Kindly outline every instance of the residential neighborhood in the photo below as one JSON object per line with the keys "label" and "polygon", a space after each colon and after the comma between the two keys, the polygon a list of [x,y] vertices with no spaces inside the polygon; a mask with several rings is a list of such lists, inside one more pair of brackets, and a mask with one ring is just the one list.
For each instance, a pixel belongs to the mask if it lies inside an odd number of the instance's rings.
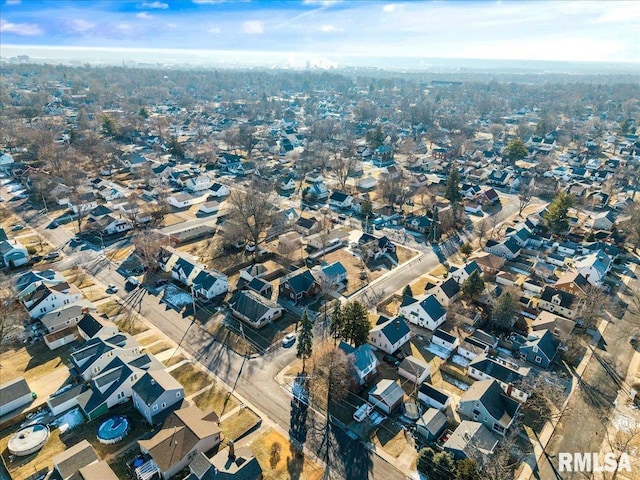
{"label": "residential neighborhood", "polygon": [[[640,175],[640,92],[635,78],[624,75],[582,76],[496,74],[495,80],[480,72],[431,73],[341,69],[261,70],[170,68],[163,64],[108,66],[49,64],[3,55],[0,184],[0,455],[0,478],[39,479],[341,479],[556,478],[559,452],[615,453],[622,478],[639,478],[640,298]],[[620,459],[632,456],[629,474]]]}

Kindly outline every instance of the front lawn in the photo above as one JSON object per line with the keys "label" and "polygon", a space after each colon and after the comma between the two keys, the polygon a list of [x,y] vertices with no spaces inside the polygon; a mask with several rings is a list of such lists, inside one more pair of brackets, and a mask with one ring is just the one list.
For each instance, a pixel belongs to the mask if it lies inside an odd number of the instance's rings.
{"label": "front lawn", "polygon": [[248,407],[244,407],[220,423],[220,427],[224,435],[226,441],[230,440],[235,441],[246,434],[259,424],[261,420],[259,416]]}
{"label": "front lawn", "polygon": [[179,382],[184,386],[185,396],[190,395],[195,392],[200,390],[212,383],[212,379],[206,374],[192,364],[184,364],[169,373]]}
{"label": "front lawn", "polygon": [[204,412],[214,411],[220,418],[225,413],[232,410],[239,405],[238,399],[230,393],[214,384],[211,388],[201,393],[193,398],[193,402]]}
{"label": "front lawn", "polygon": [[[263,470],[264,480],[288,480],[292,478],[303,478],[307,480],[320,480],[323,476],[323,471],[322,467],[311,459],[307,457],[299,450],[286,438],[278,432],[274,430],[269,430],[252,442],[250,446]],[[271,449],[274,444],[280,444],[280,457],[277,463],[272,465],[270,461],[271,457]]]}

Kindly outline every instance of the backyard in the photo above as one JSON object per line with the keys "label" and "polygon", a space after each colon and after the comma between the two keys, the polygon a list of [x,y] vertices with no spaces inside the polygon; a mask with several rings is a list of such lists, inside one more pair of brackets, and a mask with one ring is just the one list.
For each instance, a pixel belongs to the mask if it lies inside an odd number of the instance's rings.
{"label": "backyard", "polygon": [[[252,442],[250,446],[263,470],[264,480],[287,480],[291,478],[303,478],[307,480],[320,480],[323,475],[323,470],[321,466],[305,455],[300,451],[286,438],[278,432],[274,430],[269,430]],[[274,444],[279,444],[281,449],[281,453],[277,462],[271,463],[271,450]]]}
{"label": "backyard", "polygon": [[0,369],[3,384],[4,383],[17,377],[23,376],[27,381],[33,381],[54,371],[59,368],[66,369],[66,365],[69,361],[72,345],[78,345],[77,341],[52,351],[46,345],[43,341],[32,344],[28,344],[20,348],[15,348],[7,350],[0,354]]}
{"label": "backyard", "polygon": [[221,416],[237,407],[239,403],[235,396],[226,390],[214,384],[211,388],[197,395],[191,400],[204,412],[214,411],[220,418]]}

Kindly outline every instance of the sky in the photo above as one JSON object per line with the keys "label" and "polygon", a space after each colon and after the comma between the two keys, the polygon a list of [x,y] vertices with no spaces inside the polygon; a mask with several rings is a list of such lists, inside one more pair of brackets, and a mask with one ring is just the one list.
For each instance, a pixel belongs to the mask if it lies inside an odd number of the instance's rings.
{"label": "sky", "polygon": [[78,50],[145,51],[224,51],[228,55],[268,55],[274,53],[331,64],[342,62],[347,58],[374,59],[379,57],[413,59],[433,58],[613,62],[640,64],[640,0],[604,1],[427,1],[394,2],[354,0],[333,1],[187,0],[102,1],[68,0],[43,1],[33,0],[0,0],[0,55],[16,51],[15,46],[38,46],[43,56],[54,47],[71,47]]}

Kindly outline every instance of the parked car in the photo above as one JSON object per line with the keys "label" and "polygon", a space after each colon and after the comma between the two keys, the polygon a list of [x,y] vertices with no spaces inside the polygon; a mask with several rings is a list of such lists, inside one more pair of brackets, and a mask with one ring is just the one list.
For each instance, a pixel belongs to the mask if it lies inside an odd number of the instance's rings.
{"label": "parked car", "polygon": [[383,356],[382,360],[392,366],[396,368],[398,368],[401,362],[398,359],[391,355],[388,354]]}
{"label": "parked car", "polygon": [[160,279],[155,282],[156,287],[164,286],[165,285],[169,283],[168,279]]}
{"label": "parked car", "polygon": [[17,231],[21,230],[25,228],[24,225],[20,224],[18,224],[11,228],[12,231]]}
{"label": "parked car", "polygon": [[127,279],[127,283],[128,283],[134,287],[139,285],[140,283],[140,281],[138,277],[134,276],[129,276]]}
{"label": "parked car", "polygon": [[110,283],[107,287],[107,292],[115,293],[118,292],[118,288],[115,284]]}
{"label": "parked car", "polygon": [[45,261],[46,260],[50,260],[55,259],[60,257],[60,253],[57,251],[53,251],[48,253],[44,256]]}
{"label": "parked car", "polygon": [[296,339],[296,334],[294,333],[290,333],[286,335],[285,336],[282,341],[282,346],[285,347],[291,346],[295,341]]}

